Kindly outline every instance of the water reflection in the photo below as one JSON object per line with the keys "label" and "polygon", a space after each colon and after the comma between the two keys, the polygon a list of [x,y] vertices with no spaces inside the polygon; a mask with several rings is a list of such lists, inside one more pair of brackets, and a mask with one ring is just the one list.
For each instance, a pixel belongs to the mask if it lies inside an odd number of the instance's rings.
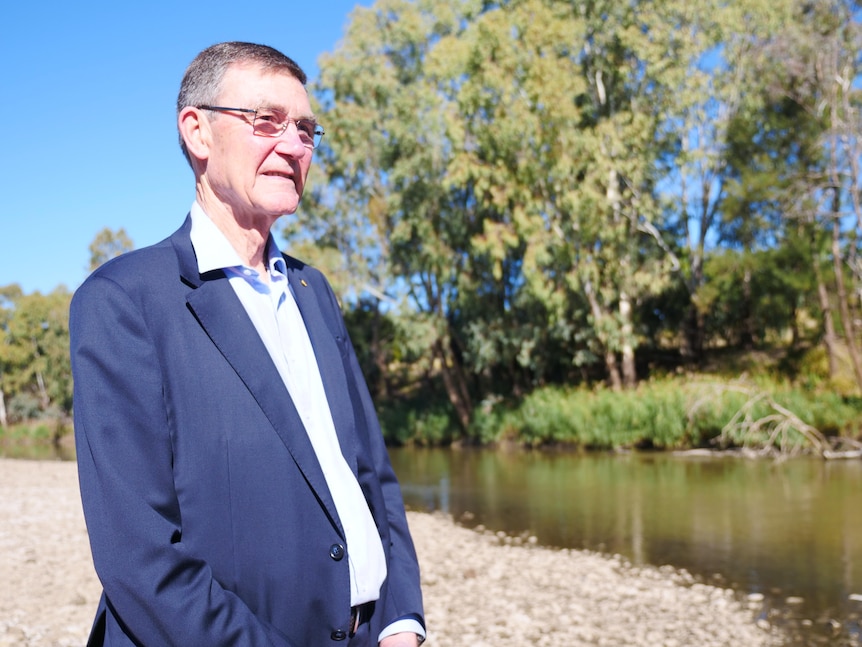
{"label": "water reflection", "polygon": [[421,510],[442,510],[457,519],[513,534],[530,533],[544,545],[591,549],[621,554],[637,564],[671,565],[686,569],[707,581],[765,595],[768,601],[782,606],[791,595],[804,599],[794,613],[822,624],[829,618],[841,618],[851,641],[859,639],[859,619],[862,603],[849,597],[862,593],[862,462],[801,459],[780,463],[732,458],[691,458],[665,454],[595,455],[443,450],[401,450],[391,451],[393,464],[402,482],[408,505]]}

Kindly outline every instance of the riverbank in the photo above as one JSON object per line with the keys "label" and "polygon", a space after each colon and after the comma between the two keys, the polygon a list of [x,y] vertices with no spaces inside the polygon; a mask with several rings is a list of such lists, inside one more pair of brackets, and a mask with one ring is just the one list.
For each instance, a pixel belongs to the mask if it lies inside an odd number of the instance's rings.
{"label": "riverbank", "polygon": [[[765,623],[755,624],[754,613],[737,602],[732,592],[698,583],[684,573],[670,569],[635,568],[618,559],[582,551],[547,549],[460,527],[444,516],[410,512],[409,519],[421,563],[429,636],[426,647],[521,647],[525,645],[690,646],[700,647],[782,645],[779,632]],[[0,618],[0,647],[78,647],[85,642],[100,591],[92,565],[78,496],[75,463],[0,459]]]}

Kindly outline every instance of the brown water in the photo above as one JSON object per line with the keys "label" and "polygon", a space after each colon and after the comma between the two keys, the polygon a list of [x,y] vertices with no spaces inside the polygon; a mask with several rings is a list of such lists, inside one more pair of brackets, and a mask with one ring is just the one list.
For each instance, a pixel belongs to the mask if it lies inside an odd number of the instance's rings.
{"label": "brown water", "polygon": [[862,460],[830,461],[800,459],[778,462],[727,457],[685,457],[666,454],[588,455],[466,450],[392,449],[391,456],[409,507],[421,510],[442,510],[468,526],[478,525],[516,535],[527,533],[546,546],[582,548],[623,555],[636,564],[670,565],[683,568],[705,582],[735,588],[741,595],[762,594],[765,602],[753,612],[789,628],[796,637],[793,645],[862,645]]}

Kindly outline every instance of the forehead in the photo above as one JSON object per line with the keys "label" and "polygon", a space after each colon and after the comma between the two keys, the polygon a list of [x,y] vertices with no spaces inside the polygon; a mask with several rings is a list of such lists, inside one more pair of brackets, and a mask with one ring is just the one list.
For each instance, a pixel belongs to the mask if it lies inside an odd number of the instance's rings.
{"label": "forehead", "polygon": [[233,65],[226,71],[222,84],[219,101],[238,107],[258,108],[263,106],[282,109],[290,113],[297,112],[310,115],[310,104],[307,92],[303,84],[288,72],[276,70],[264,70],[255,65]]}

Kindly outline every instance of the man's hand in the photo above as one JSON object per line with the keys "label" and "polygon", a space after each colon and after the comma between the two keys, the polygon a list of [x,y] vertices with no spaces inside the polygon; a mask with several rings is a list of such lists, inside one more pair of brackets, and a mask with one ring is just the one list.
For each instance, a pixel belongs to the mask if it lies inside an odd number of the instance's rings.
{"label": "man's hand", "polygon": [[379,643],[379,647],[418,647],[419,644],[418,635],[411,632],[405,632],[388,636]]}

